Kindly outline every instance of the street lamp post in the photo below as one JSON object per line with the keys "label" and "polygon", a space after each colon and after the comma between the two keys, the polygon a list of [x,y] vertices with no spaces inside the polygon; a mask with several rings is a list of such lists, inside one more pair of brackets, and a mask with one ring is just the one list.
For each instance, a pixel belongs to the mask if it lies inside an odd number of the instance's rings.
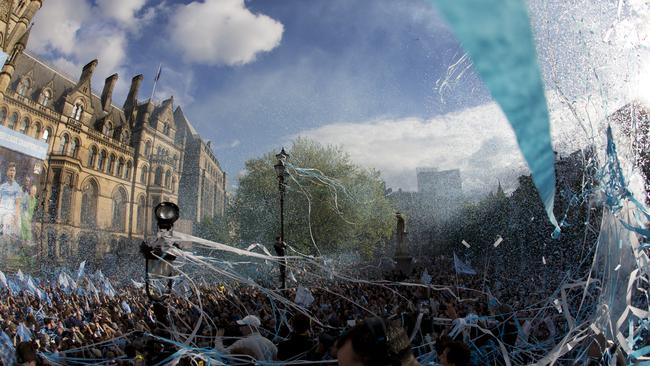
{"label": "street lamp post", "polygon": [[[277,255],[281,257],[285,257],[285,251],[286,245],[284,241],[285,238],[284,233],[284,204],[285,182],[286,168],[285,161],[289,156],[285,151],[283,147],[281,151],[276,157],[279,161],[274,166],[277,175],[279,186],[278,186],[280,197],[280,235],[274,246]],[[286,264],[285,259],[280,259],[280,273],[283,290],[286,288]]]}

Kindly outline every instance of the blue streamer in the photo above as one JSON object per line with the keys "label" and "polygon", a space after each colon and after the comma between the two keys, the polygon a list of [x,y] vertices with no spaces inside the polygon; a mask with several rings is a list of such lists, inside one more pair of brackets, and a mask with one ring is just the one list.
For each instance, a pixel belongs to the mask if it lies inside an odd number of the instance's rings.
{"label": "blue streamer", "polygon": [[553,212],[555,189],[554,152],[551,144],[549,118],[543,84],[537,64],[534,44],[529,20],[524,2],[519,0],[430,0],[448,22],[472,59],[475,68],[491,92],[493,98],[501,107],[515,133],[520,149],[530,168],[534,182],[544,203],[549,220],[555,227],[553,238],[559,238],[560,228]]}

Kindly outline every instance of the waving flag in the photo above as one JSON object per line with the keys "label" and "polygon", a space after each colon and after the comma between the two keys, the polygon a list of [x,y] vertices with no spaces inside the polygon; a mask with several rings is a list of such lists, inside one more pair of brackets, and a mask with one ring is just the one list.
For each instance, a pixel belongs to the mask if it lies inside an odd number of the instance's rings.
{"label": "waving flag", "polygon": [[461,274],[476,275],[476,271],[469,265],[460,260],[454,252],[454,269],[457,274]]}

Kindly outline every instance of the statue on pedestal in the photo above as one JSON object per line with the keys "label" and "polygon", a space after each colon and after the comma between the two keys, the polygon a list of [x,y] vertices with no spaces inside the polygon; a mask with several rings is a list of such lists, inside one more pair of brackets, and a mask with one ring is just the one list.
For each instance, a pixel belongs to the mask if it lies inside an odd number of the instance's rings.
{"label": "statue on pedestal", "polygon": [[397,212],[395,216],[397,220],[397,228],[395,237],[396,239],[396,249],[394,258],[397,265],[397,269],[405,275],[410,274],[412,265],[412,257],[408,254],[407,239],[407,234],[405,226],[405,221],[401,213]]}

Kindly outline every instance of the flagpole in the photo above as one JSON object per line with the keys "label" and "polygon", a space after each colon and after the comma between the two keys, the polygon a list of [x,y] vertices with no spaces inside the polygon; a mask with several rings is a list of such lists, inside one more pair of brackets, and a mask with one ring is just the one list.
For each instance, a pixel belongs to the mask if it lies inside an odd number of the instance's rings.
{"label": "flagpole", "polygon": [[159,63],[159,67],[154,80],[152,91],[150,99],[153,103],[153,99],[155,92],[156,86],[161,74],[161,71],[162,63]]}

